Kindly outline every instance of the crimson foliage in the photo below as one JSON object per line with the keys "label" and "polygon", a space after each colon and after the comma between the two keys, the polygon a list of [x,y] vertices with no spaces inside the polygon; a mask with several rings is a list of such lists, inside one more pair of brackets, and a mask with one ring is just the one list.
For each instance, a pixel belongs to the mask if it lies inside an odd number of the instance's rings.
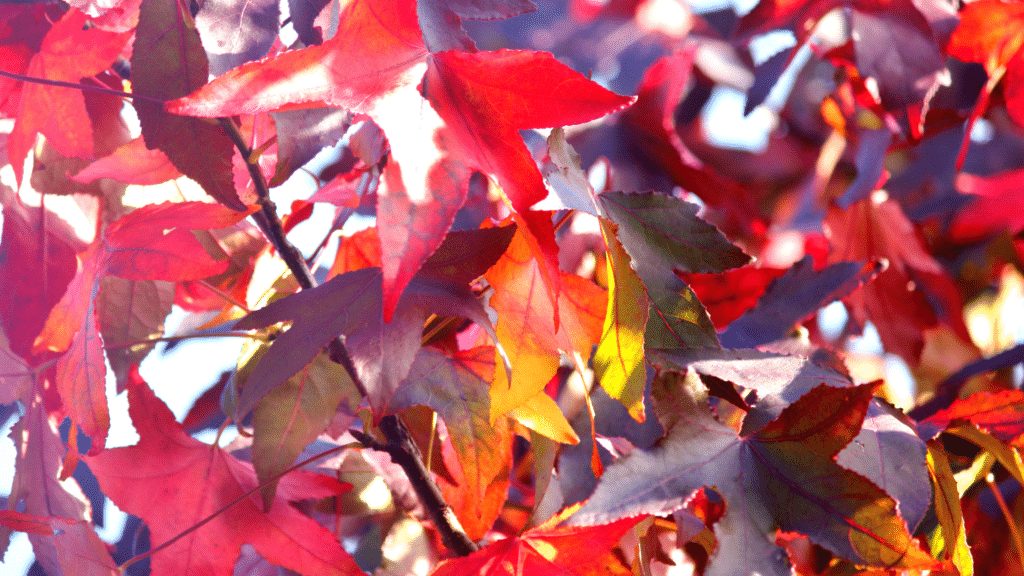
{"label": "crimson foliage", "polygon": [[[376,574],[669,574],[681,569],[707,574],[1022,574],[1024,395],[1010,368],[1024,359],[1015,329],[1024,292],[1022,4],[992,0],[761,0],[745,15],[729,9],[699,14],[677,0],[567,0],[315,0],[75,0],[0,5],[0,94],[3,226],[0,250],[0,397],[17,454],[0,530],[27,533],[40,567],[50,576],[138,573],[226,576],[233,573]],[[191,386],[200,399],[180,424],[139,372],[160,341],[243,338],[235,370]],[[746,98],[746,111],[773,121],[767,135],[741,134],[751,150],[718,146],[711,111],[726,93]],[[149,549],[128,532],[114,551],[98,539],[94,506],[106,498],[143,523]],[[108,376],[127,400],[138,443],[109,448]],[[224,423],[241,432],[227,447],[193,437]],[[164,321],[175,308],[204,326],[165,334]],[[871,326],[881,344],[874,354],[848,345]],[[284,215],[272,200],[315,183]],[[316,212],[331,216],[318,232],[292,232]],[[910,382],[885,367],[907,365]],[[370,229],[346,226],[357,213]],[[313,248],[304,256],[289,238]]]}

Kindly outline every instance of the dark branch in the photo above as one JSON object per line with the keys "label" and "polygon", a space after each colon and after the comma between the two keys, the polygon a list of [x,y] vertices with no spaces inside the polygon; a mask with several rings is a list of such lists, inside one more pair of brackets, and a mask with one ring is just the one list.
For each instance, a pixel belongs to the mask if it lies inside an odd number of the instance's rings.
{"label": "dark branch", "polygon": [[163,105],[164,100],[126,92],[116,90],[99,86],[95,86],[84,84],[53,80],[13,73],[0,69],[0,77],[5,77],[14,80],[37,84],[61,87],[105,94],[126,98],[143,100]]}
{"label": "dark branch", "polygon": [[960,393],[966,381],[972,377],[986,372],[993,371],[1012,366],[1024,362],[1024,344],[1020,344],[988,358],[984,358],[968,364],[940,383],[937,387],[935,396],[925,403],[911,410],[909,415],[916,420],[921,421],[948,407],[959,398]]}
{"label": "dark branch", "polygon": [[[423,463],[420,453],[404,425],[395,415],[388,415],[381,420],[379,427],[387,440],[386,444],[378,443],[366,434],[356,435],[357,439],[368,447],[387,452],[395,463],[402,467],[435,526],[441,535],[446,547],[460,556],[466,556],[479,548],[464,532]],[[231,119],[221,117],[220,122],[243,157],[255,186],[261,211],[253,214],[254,219],[285,261],[302,288],[307,289],[315,287],[317,283],[301,254],[287,239],[275,205],[269,198],[269,188],[256,159],[237,127]],[[341,338],[336,336],[327,346],[332,360],[343,366],[357,388],[366,397],[368,391],[360,378]]]}

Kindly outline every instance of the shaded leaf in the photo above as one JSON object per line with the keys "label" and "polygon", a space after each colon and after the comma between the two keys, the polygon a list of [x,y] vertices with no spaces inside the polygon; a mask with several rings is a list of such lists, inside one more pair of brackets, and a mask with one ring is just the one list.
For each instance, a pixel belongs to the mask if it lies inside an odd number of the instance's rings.
{"label": "shaded leaf", "polygon": [[[262,485],[292,465],[305,448],[327,428],[340,405],[347,400],[347,404],[342,409],[349,413],[354,413],[361,397],[344,368],[331,360],[321,352],[311,363],[261,399],[253,410],[253,433],[252,458],[258,481]],[[279,480],[265,485],[261,488],[264,511],[270,510]]]}
{"label": "shaded leaf", "polygon": [[[278,163],[270,185],[280,185],[294,172],[309,161],[326,147],[335,145],[347,132],[352,120],[351,114],[342,109],[330,107],[296,109],[271,113],[277,129]],[[295,14],[291,16],[295,23]]]}
{"label": "shaded leaf", "polygon": [[268,52],[277,36],[279,25],[280,10],[278,0],[201,0],[198,11],[195,15],[195,26],[203,41],[206,53],[213,58],[210,63],[211,73],[216,76],[246,62],[264,57]]}
{"label": "shaded leaf", "polygon": [[820,271],[815,271],[811,256],[806,256],[795,264],[782,276],[773,280],[755,306],[747,311],[730,325],[719,337],[722,345],[727,348],[751,348],[785,338],[790,334],[794,326],[828,303],[842,298],[872,278],[882,267],[875,263],[843,262],[834,264]]}
{"label": "shaded leaf", "polygon": [[778,415],[776,419],[746,439],[716,419],[695,387],[696,381],[692,374],[684,378],[664,377],[654,388],[657,410],[669,427],[668,437],[653,450],[637,450],[608,467],[593,496],[571,519],[572,524],[589,525],[641,514],[665,514],[680,509],[693,493],[704,486],[716,488],[728,502],[725,516],[714,526],[719,545],[707,568],[707,574],[786,574],[790,571],[773,542],[776,528],[803,533],[816,543],[856,563],[884,567],[929,567],[935,563],[918,548],[898,513],[896,502],[865,478],[838,466],[833,460],[837,452],[856,436],[876,385],[842,388],[820,385]]}
{"label": "shaded leaf", "polygon": [[[103,491],[120,508],[143,519],[150,530],[154,544],[166,542],[257,486],[257,480],[252,465],[238,460],[222,449],[202,443],[188,436],[166,406],[135,372],[128,387],[129,412],[140,439],[136,445],[111,449],[84,459],[96,476]],[[271,563],[308,574],[363,574],[333,534],[289,505],[287,501],[335,495],[350,489],[327,476],[296,470],[281,479],[273,505],[267,513],[262,512],[256,496],[251,495],[222,512],[214,519],[151,557],[154,573],[224,576],[231,574],[242,543],[250,544]]]}
{"label": "shaded leaf", "polygon": [[[126,379],[130,366],[143,360],[154,348],[155,344],[133,343],[162,336],[164,332],[164,320],[171,311],[174,300],[174,286],[166,282],[149,280],[129,280],[108,276],[101,280],[96,305],[100,331],[106,344],[107,357],[121,389]],[[111,345],[120,346],[114,349]]]}
{"label": "shaded leaf", "polygon": [[428,406],[436,411],[446,425],[454,452],[445,454],[457,458],[457,466],[447,465],[456,477],[457,485],[441,481],[440,486],[448,504],[452,506],[460,523],[472,541],[481,539],[491,527],[506,499],[512,455],[512,434],[505,419],[492,426],[490,418],[488,387],[493,375],[495,353],[491,347],[479,347],[470,350],[460,351],[450,356],[432,348],[422,348],[418,353],[408,376],[391,399],[388,411],[397,411],[416,405]]}
{"label": "shaded leaf", "polygon": [[187,5],[179,1],[143,0],[131,58],[133,92],[141,96],[131,101],[138,115],[146,148],[162,150],[179,171],[198,182],[208,194],[223,205],[236,210],[244,210],[245,206],[239,199],[232,182],[231,159],[234,149],[230,139],[215,122],[172,114],[164,111],[163,101],[187,95],[205,84],[208,78],[208,61]]}
{"label": "shaded leaf", "polygon": [[630,256],[640,278],[649,289],[675,285],[671,279],[675,270],[704,273],[719,272],[744,265],[752,259],[731,243],[716,228],[697,217],[698,206],[667,195],[652,192],[640,193],[606,192],[598,196],[601,205],[619,228],[619,237],[626,251]]}
{"label": "shaded leaf", "polygon": [[696,295],[700,303],[704,306],[716,329],[724,329],[732,322],[754,307],[772,281],[785,273],[785,269],[748,266],[744,266],[716,274],[678,274]]}
{"label": "shaded leaf", "polygon": [[261,328],[283,321],[292,321],[292,327],[278,337],[256,365],[239,398],[236,414],[241,418],[264,396],[308,364],[326,344],[338,334],[344,334],[348,350],[363,384],[367,389],[374,417],[378,420],[386,415],[389,400],[406,376],[420,347],[423,323],[431,313],[469,318],[485,328],[490,326],[484,309],[465,285],[415,278],[397,306],[391,323],[383,320],[380,268],[364,268],[337,276],[317,287],[288,296],[250,314],[236,324],[235,329]]}
{"label": "shaded leaf", "polygon": [[[26,404],[25,415],[11,428],[10,437],[18,448],[14,463],[14,478],[7,504],[8,508],[21,510],[25,513],[38,516],[63,518],[69,520],[88,520],[91,515],[90,503],[73,477],[61,481],[62,462],[66,449],[60,437],[57,418],[48,414],[41,399],[37,397]],[[62,575],[59,550],[53,538],[31,533],[28,536],[37,560],[48,574]],[[6,542],[6,533],[0,535]]]}

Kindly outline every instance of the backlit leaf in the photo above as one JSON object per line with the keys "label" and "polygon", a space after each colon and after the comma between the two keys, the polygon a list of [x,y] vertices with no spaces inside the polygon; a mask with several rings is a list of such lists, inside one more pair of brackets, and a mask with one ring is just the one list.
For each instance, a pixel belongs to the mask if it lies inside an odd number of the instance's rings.
{"label": "backlit leaf", "polygon": [[[221,448],[202,443],[185,434],[171,412],[136,373],[128,386],[129,412],[140,439],[136,445],[107,450],[85,459],[104,492],[121,509],[145,520],[155,545],[173,538],[257,486],[257,479],[252,465],[238,460]],[[225,576],[231,575],[242,544],[250,544],[263,557],[273,564],[312,575],[363,574],[333,534],[289,505],[289,501],[335,495],[350,489],[329,477],[304,471],[295,471],[282,478],[270,510],[264,513],[255,493],[222,512],[211,521],[153,556],[152,568],[155,573]]]}

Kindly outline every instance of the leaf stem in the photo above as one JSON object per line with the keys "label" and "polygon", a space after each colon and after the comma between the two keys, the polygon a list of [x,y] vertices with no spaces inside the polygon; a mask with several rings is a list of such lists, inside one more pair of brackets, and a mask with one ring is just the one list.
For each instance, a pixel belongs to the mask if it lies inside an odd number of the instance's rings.
{"label": "leaf stem", "polygon": [[[441,536],[446,547],[459,556],[466,556],[477,550],[478,546],[465,533],[424,465],[418,449],[405,426],[395,414],[383,417],[378,425],[387,440],[386,444],[374,446],[387,452],[395,463],[402,467],[424,507]],[[245,162],[256,191],[261,210],[253,214],[254,219],[286,263],[303,290],[315,288],[317,283],[303,256],[287,239],[275,205],[270,199],[269,187],[256,158],[234,121],[229,118],[220,118],[219,122],[237,148]],[[361,379],[340,336],[334,338],[327,346],[330,358],[344,368],[360,393],[368,397],[367,388]]]}
{"label": "leaf stem", "polygon": [[277,474],[273,475],[264,482],[254,487],[212,514],[160,545],[132,558],[119,565],[118,572],[123,575],[125,570],[133,564],[150,557],[170,546],[182,538],[197,530],[232,507],[268,485],[278,480],[287,474],[319,459],[329,455],[351,447],[349,444],[337,446],[317,454],[299,462]]}
{"label": "leaf stem", "polygon": [[18,74],[0,69],[0,77],[36,84],[60,87],[105,94],[131,99],[137,99],[159,104],[164,104],[164,100],[98,86],[94,86],[80,83],[67,82]]}

